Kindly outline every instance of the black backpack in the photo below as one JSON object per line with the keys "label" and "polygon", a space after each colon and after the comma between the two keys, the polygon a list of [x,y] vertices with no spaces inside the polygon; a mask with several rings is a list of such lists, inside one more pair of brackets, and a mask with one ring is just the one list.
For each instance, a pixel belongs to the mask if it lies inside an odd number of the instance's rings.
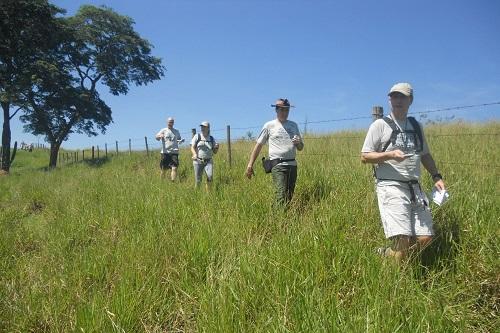
{"label": "black backpack", "polygon": [[[416,152],[421,152],[423,149],[423,138],[422,131],[420,126],[415,118],[410,116],[411,117],[406,117],[411,124],[414,130],[406,130],[403,132],[411,134],[416,134],[417,138],[416,147]],[[402,133],[401,131],[392,118],[386,116],[386,117],[381,118],[391,127],[392,131],[390,139],[385,143],[381,152],[385,152],[391,142],[394,146],[398,134]]]}

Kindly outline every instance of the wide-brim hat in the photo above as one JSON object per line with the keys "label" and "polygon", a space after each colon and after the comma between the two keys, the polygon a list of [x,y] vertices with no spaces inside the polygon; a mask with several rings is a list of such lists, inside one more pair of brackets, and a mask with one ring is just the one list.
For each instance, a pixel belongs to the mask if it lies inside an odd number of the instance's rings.
{"label": "wide-brim hat", "polygon": [[278,107],[283,108],[287,107],[289,108],[294,107],[294,106],[290,104],[289,100],[285,98],[281,98],[277,100],[276,100],[275,104],[271,104],[271,107]]}

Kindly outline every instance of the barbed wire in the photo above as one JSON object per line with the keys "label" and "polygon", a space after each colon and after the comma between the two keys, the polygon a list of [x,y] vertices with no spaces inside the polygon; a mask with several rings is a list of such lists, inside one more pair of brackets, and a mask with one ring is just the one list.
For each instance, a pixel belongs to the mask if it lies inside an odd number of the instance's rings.
{"label": "barbed wire", "polygon": [[[500,101],[495,102],[468,105],[456,106],[421,111],[411,112],[408,114],[423,114],[441,112],[456,110],[462,110],[495,105],[500,105]],[[365,119],[371,119],[373,116],[355,116],[353,117],[348,117],[331,119],[321,120],[316,120],[301,122],[297,124],[304,125],[337,122]],[[450,136],[448,137],[467,135],[471,136],[480,135],[498,135],[498,133],[489,134],[491,133],[478,134],[472,133],[468,133],[466,134],[436,134],[426,135],[427,137]],[[261,129],[263,126],[248,126],[246,127],[230,127],[230,131],[236,131],[257,129]],[[130,139],[133,142],[137,142],[144,139],[144,137],[140,138],[135,138],[119,140],[114,140],[120,144],[128,144]],[[181,137],[189,137],[192,133],[191,131],[185,130],[180,131]],[[357,136],[338,136],[337,139],[360,138]],[[227,128],[217,128],[210,131],[215,132],[227,131]],[[156,141],[155,137],[147,137],[147,140],[152,142]],[[310,137],[306,139],[320,139],[315,137]]]}

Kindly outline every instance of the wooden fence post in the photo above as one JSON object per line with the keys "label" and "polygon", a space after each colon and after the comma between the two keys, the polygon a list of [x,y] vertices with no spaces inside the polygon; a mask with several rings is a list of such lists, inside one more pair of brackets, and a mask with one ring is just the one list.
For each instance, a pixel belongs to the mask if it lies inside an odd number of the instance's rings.
{"label": "wooden fence post", "polygon": [[106,144],[105,142],[105,156],[107,159],[108,155],[107,142]]}
{"label": "wooden fence post", "polygon": [[86,150],[82,149],[82,161],[86,160],[85,159],[85,151]]}
{"label": "wooden fence post", "polygon": [[131,154],[131,139],[129,139],[129,157]]}
{"label": "wooden fence post", "polygon": [[228,153],[229,167],[231,168],[232,163],[231,146],[231,140],[230,129],[230,125],[227,125],[227,139]]}
{"label": "wooden fence post", "polygon": [[100,150],[98,144],[97,146],[97,159],[99,159],[100,155]]}
{"label": "wooden fence post", "polygon": [[147,138],[145,135],[145,143],[147,156],[149,157],[149,150],[148,145]]}
{"label": "wooden fence post", "polygon": [[95,150],[93,145],[92,147],[92,160],[94,160],[95,156]]}
{"label": "wooden fence post", "polygon": [[372,109],[372,121],[383,118],[384,114],[383,109],[383,107],[379,106],[373,106]]}
{"label": "wooden fence post", "polygon": [[116,149],[116,155],[118,155],[118,141],[115,141]]}

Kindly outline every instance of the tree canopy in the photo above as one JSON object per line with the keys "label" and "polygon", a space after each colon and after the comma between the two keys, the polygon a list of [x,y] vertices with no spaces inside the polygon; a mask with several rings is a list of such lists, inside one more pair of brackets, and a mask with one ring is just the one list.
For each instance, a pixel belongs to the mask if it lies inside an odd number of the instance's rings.
{"label": "tree canopy", "polygon": [[36,70],[32,76],[31,89],[23,95],[21,106],[25,112],[20,119],[26,123],[25,129],[36,135],[44,134],[51,145],[50,166],[55,167],[57,160],[57,153],[62,142],[68,139],[68,135],[74,132],[96,135],[105,132],[106,128],[112,121],[111,110],[99,96],[97,89],[99,82],[109,88],[109,92],[115,95],[126,94],[131,84],[145,85],[161,78],[165,69],[160,59],[151,55],[152,45],[133,30],[134,21],[129,17],[120,15],[109,8],[85,5],[81,7],[75,16],[65,19],[58,32],[58,45],[45,54],[44,58],[36,62]]}

